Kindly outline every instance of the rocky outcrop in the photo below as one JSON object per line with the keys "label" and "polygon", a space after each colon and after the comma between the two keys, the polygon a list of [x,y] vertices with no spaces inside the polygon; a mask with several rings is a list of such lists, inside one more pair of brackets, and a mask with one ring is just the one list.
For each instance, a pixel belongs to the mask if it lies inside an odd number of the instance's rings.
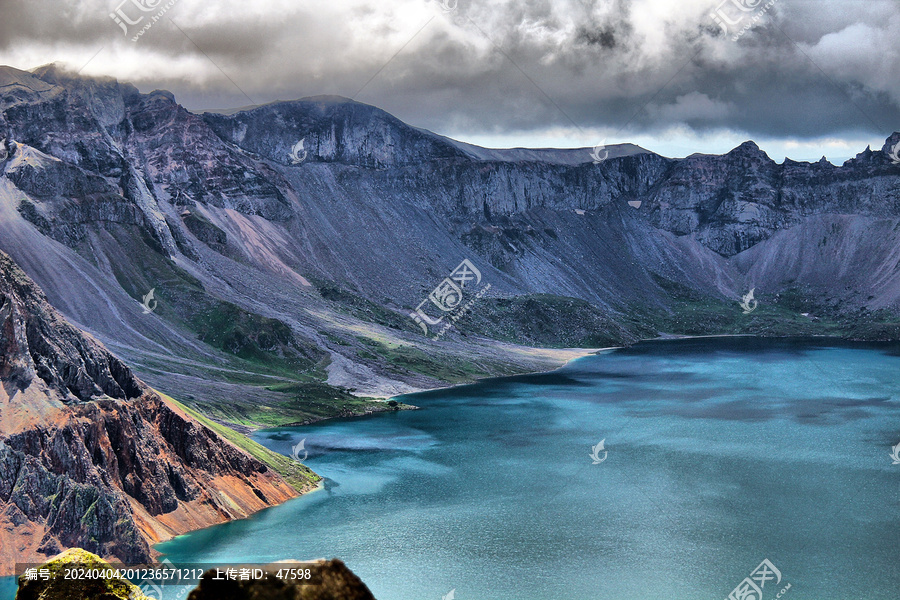
{"label": "rocky outcrop", "polygon": [[50,156],[23,144],[16,144],[16,152],[12,154],[6,168],[6,176],[21,190],[27,194],[18,207],[20,213],[45,234],[64,244],[74,247],[84,239],[90,226],[95,225],[117,224],[145,227],[147,220],[140,208],[120,195],[120,189],[105,178]]}
{"label": "rocky outcrop", "polygon": [[[226,579],[214,569],[204,573],[197,587],[188,594],[188,600],[375,600],[364,583],[339,559],[301,563],[292,560],[275,563],[262,569],[253,568],[261,574],[252,580]],[[178,584],[170,582],[161,587],[154,582],[143,583],[141,589],[124,578],[118,578],[110,565],[99,557],[82,549],[71,549],[40,565],[33,565],[40,572],[47,574],[33,579],[20,575],[16,600],[149,600],[142,589],[152,597],[166,598],[171,590],[177,590]],[[108,574],[106,578],[65,578],[66,567],[85,569]],[[304,580],[290,579],[285,572],[279,577],[279,570],[310,569],[310,577]]]}
{"label": "rocky outcrop", "polygon": [[0,252],[0,491],[0,573],[9,573],[14,562],[34,562],[74,546],[128,563],[148,562],[152,557],[151,544],[185,531],[243,517],[296,496],[298,492],[282,480],[272,469],[226,440],[153,392],[132,374],[131,370],[94,340],[64,321],[49,304],[39,288]]}
{"label": "rocky outcrop", "polygon": [[[376,169],[404,167],[430,161],[465,158],[466,154],[451,142],[428,132],[411,127],[385,112],[374,107],[336,96],[320,96],[297,101],[276,103],[228,116],[212,113],[203,114],[203,119],[218,136],[248,151],[281,164],[291,165],[296,159],[347,164]],[[293,149],[302,140],[304,148],[294,156]]]}
{"label": "rocky outcrop", "polygon": [[[527,352],[495,345],[495,340],[526,345],[614,345],[664,333],[842,334],[890,340],[889,322],[900,312],[900,269],[895,249],[900,238],[900,169],[888,155],[900,138],[894,133],[881,150],[867,150],[845,164],[774,162],[750,141],[722,156],[698,155],[673,160],[625,143],[603,149],[482,149],[413,127],[374,107],[332,96],[269,104],[229,114],[192,114],[165,90],[145,94],[114,80],[74,76],[51,66],[28,73],[0,67],[0,132],[8,137],[9,159],[0,163],[0,243],[72,321],[97,334],[158,387],[185,384],[170,373],[192,377],[194,406],[229,405],[226,416],[247,423],[254,405],[272,400],[274,410],[293,401],[222,376],[214,389],[208,383],[234,356],[244,360],[239,369],[270,375],[287,372],[355,390],[361,395],[426,388],[448,378],[441,364],[452,363],[483,375],[556,367],[559,362],[531,361]],[[408,316],[430,293],[465,258],[477,266],[490,289],[471,318],[462,319],[435,345]],[[781,302],[775,324],[752,325],[760,319],[731,320],[738,300],[752,288],[765,307]],[[135,303],[154,288],[160,309],[146,319]],[[284,336],[254,340],[255,323],[273,323]],[[362,338],[386,342],[376,354]],[[868,332],[855,332],[857,323],[872,321]],[[230,410],[247,396],[251,407]],[[337,298],[321,291],[343,289]]]}
{"label": "rocky outcrop", "polygon": [[[116,575],[110,566],[98,556],[79,548],[73,548],[62,553],[43,564],[33,566],[46,574],[46,579],[40,575],[37,579],[31,579],[25,576],[20,577],[18,581],[19,586],[15,600],[150,600],[138,587],[129,581]],[[87,569],[97,573],[103,573],[108,576],[95,578],[81,577],[66,577],[67,569],[81,569]]]}
{"label": "rocky outcrop", "polygon": [[0,377],[9,390],[26,390],[37,380],[59,399],[68,404],[78,403],[105,396],[121,400],[139,397],[143,394],[142,386],[127,367],[108,353],[97,343],[63,320],[49,304],[41,291],[5,254],[0,253],[0,345],[3,351],[0,360]]}
{"label": "rocky outcrop", "polygon": [[340,560],[335,559],[328,561],[318,561],[311,567],[313,584],[304,584],[295,579],[278,578],[278,570],[310,565],[287,562],[269,565],[262,578],[250,581],[230,580],[216,580],[216,570],[207,571],[201,580],[199,586],[188,594],[188,600],[220,600],[224,599],[237,600],[374,600],[374,597],[365,584]]}
{"label": "rocky outcrop", "polygon": [[900,134],[894,133],[886,142],[882,152],[875,153],[868,150],[839,168],[824,160],[814,163],[803,163],[787,160],[781,165],[775,163],[752,142],[746,142],[724,156],[693,156],[674,162],[666,176],[646,199],[645,209],[655,225],[679,235],[696,235],[703,244],[724,256],[733,256],[771,237],[775,232],[795,226],[811,216],[826,214],[850,214],[874,217],[900,217],[900,169],[890,160],[888,150],[900,141]]}
{"label": "rocky outcrop", "polygon": [[900,133],[889,137],[882,152],[866,151],[840,168],[828,162],[776,164],[751,141],[722,156],[698,155],[674,161],[634,147],[629,151],[606,150],[607,159],[596,165],[588,149],[580,151],[580,160],[572,156],[575,151],[533,150],[513,161],[505,156],[516,151],[484,151],[408,126],[376,108],[333,96],[282,102],[231,115],[205,114],[204,119],[221,138],[255,154],[289,166],[292,144],[303,138],[305,163],[338,163],[378,170],[367,175],[370,184],[380,189],[384,198],[409,198],[423,210],[440,210],[447,219],[496,225],[497,218],[510,217],[538,209],[599,210],[608,205],[641,202],[640,212],[655,226],[678,235],[693,235],[707,247],[724,256],[735,255],[814,214],[849,213],[870,216],[900,216],[900,173],[887,154],[900,140]]}

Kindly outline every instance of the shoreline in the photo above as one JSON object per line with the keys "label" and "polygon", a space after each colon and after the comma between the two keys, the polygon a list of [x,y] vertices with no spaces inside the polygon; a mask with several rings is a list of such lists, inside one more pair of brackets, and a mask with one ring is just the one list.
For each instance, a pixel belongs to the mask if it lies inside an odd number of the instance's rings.
{"label": "shoreline", "polygon": [[571,363],[577,360],[606,351],[620,349],[628,346],[613,346],[609,347],[590,349],[552,349],[534,348],[534,350],[542,352],[548,351],[551,352],[570,353],[574,355],[566,359],[563,363],[556,367],[548,370],[525,371],[510,375],[479,377],[471,381],[440,386],[395,395],[388,398],[395,400],[401,397],[441,390],[449,390],[460,387],[473,385],[486,380],[493,379],[500,379],[508,377],[517,377],[527,375],[534,375],[548,373],[552,373],[566,367]]}
{"label": "shoreline", "polygon": [[449,390],[459,387],[471,385],[491,379],[553,373],[580,359],[605,352],[627,348],[645,342],[653,342],[729,338],[784,339],[810,339],[865,343],[891,343],[891,340],[866,340],[827,335],[783,336],[762,336],[750,333],[739,333],[735,334],[716,334],[696,335],[662,334],[654,338],[642,338],[632,343],[600,348],[546,348],[514,346],[501,342],[497,343],[515,349],[523,355],[539,355],[552,358],[555,354],[562,363],[551,369],[527,370],[513,374],[478,377],[470,381],[427,387],[397,394],[381,396],[363,395],[358,397],[373,398],[376,403],[386,403],[393,400],[401,403],[399,408],[383,408],[379,407],[361,412],[351,412],[272,426],[251,427],[218,420],[215,421],[246,436],[256,432],[284,427],[300,427],[335,419],[354,419],[386,412],[398,412],[404,410],[418,410],[422,407],[398,401],[399,398],[440,390]]}
{"label": "shoreline", "polygon": [[[571,355],[561,364],[553,369],[545,370],[527,371],[513,375],[477,378],[472,381],[431,388],[400,394],[381,400],[386,405],[389,400],[417,394],[440,390],[449,390],[460,387],[473,385],[489,379],[551,373],[561,370],[575,361],[609,351],[624,349],[644,342],[728,338],[789,339],[789,336],[764,337],[751,334],[714,334],[697,336],[681,335],[664,335],[654,338],[641,339],[631,344],[599,348],[581,349],[543,349],[539,348],[529,349],[541,353],[547,352]],[[381,410],[368,410],[363,413],[357,413],[318,418],[303,422],[281,425],[273,427],[248,428],[247,433],[237,432],[248,438],[252,433],[286,427],[298,427],[341,418],[354,419],[389,412],[398,412],[406,410],[421,410],[421,407],[400,402],[398,407],[386,407]],[[324,489],[324,479],[316,473],[320,480],[309,490],[297,490],[298,496],[263,509],[240,519],[233,519],[228,522],[248,519],[259,513]],[[153,552],[157,553],[156,546],[172,539],[222,524],[220,523],[184,532],[166,540],[162,540],[151,546]],[[860,341],[832,336],[803,336],[809,339],[821,339],[839,341]],[[160,552],[158,556],[166,556]]]}
{"label": "shoreline", "polygon": [[[643,338],[628,344],[598,348],[567,348],[566,349],[518,347],[523,354],[535,353],[547,356],[558,355],[568,355],[559,366],[548,369],[528,370],[513,374],[478,377],[470,381],[417,389],[413,391],[379,397],[370,396],[358,396],[363,397],[376,398],[373,402],[384,403],[401,398],[434,391],[447,390],[476,384],[485,380],[552,373],[564,368],[576,360],[609,351],[625,349],[641,343],[650,342],[730,338],[781,339],[811,339],[861,343],[891,343],[891,340],[874,341],[826,335],[786,336],[762,336],[754,334],[737,333],[739,334],[715,334],[697,335],[663,334],[654,338]],[[283,427],[300,427],[336,419],[354,419],[386,412],[398,412],[406,410],[420,410],[421,406],[400,402],[400,407],[380,408],[358,412],[350,411],[346,414],[340,414],[271,426],[250,427],[219,420],[214,421],[246,436],[261,431],[276,429]]]}
{"label": "shoreline", "polygon": [[[317,473],[319,480],[313,488],[306,490],[296,490],[298,495],[280,503],[262,509],[239,519],[233,519],[183,532],[157,542],[151,545],[151,551],[156,559],[166,558],[166,554],[157,549],[158,545],[168,542],[193,533],[221,525],[229,522],[244,521],[261,513],[307,496],[325,488],[325,478]],[[315,419],[300,423],[287,424],[274,427],[247,428],[247,432],[234,430],[249,439],[250,434],[261,431],[277,429],[282,427],[303,426],[341,418],[354,419],[389,412],[400,412],[406,410],[421,410],[418,406],[399,402],[399,407],[387,407],[382,410],[368,410],[361,414],[340,415]],[[610,350],[620,349],[625,346],[614,346],[605,348],[585,349],[549,349],[533,348],[537,352],[568,353],[574,355],[569,357],[560,365],[553,369],[540,371],[529,371],[509,376],[512,377],[531,374],[550,373],[563,368],[576,360]],[[408,395],[475,384],[487,378],[479,378],[473,381],[441,387],[430,388],[386,398],[380,401],[386,405],[388,401],[404,395]],[[233,428],[230,424],[221,423],[225,426]]]}
{"label": "shoreline", "polygon": [[[535,374],[552,373],[560,370],[577,360],[605,352],[627,348],[643,342],[747,337],[762,339],[790,339],[789,336],[765,337],[749,334],[717,334],[696,336],[666,335],[655,338],[642,339],[627,345],[588,349],[565,349],[560,351],[574,354],[562,364],[549,370],[523,372],[515,375],[503,376],[498,378]],[[302,424],[282,425],[277,427],[256,429],[251,432],[275,429],[282,427],[307,425],[340,418],[352,419],[387,412],[399,412],[403,410],[422,410],[417,406],[401,403],[404,408],[393,408],[375,411],[368,411],[364,414],[321,418]],[[298,492],[297,496],[275,505],[263,509],[240,519],[233,519],[227,522],[249,519],[260,513],[325,489],[325,479],[321,475],[315,474],[320,478],[316,485],[310,489]],[[470,382],[456,384],[397,395],[390,398],[397,398],[405,396],[439,390],[448,390],[459,387],[473,385],[492,377],[483,377]],[[159,557],[166,557],[156,549],[158,545],[194,532],[218,526],[223,523],[218,523],[182,533],[152,545],[151,550]],[[838,341],[861,341],[832,336],[803,336],[809,339],[822,339]],[[541,352],[545,349],[534,349]]]}
{"label": "shoreline", "polygon": [[166,539],[158,541],[151,545],[151,549],[156,559],[165,558],[165,554],[156,549],[157,546],[197,532],[216,527],[229,523],[248,520],[265,511],[282,506],[290,502],[324,490],[325,485],[324,480],[320,475],[320,479],[315,486],[302,492],[298,491],[298,495],[283,502],[259,510],[246,517],[238,519],[233,519],[213,524],[183,532]]}
{"label": "shoreline", "polygon": [[[575,361],[593,355],[598,355],[603,352],[628,348],[641,343],[689,340],[732,338],[749,338],[769,340],[803,339],[831,340],[840,342],[881,344],[900,343],[900,340],[866,340],[827,335],[783,336],[763,336],[755,334],[715,334],[697,335],[663,334],[654,338],[643,338],[629,344],[591,349],[579,349],[575,348],[561,349],[554,349],[534,348],[533,350],[541,352],[566,352],[576,354],[557,367],[547,370],[526,371],[512,375],[507,375],[480,377],[469,382],[459,383],[419,390],[395,395],[387,398],[395,400],[400,397],[441,390],[449,390],[454,388],[472,385],[485,380],[552,373],[564,368]],[[321,420],[327,420],[334,417],[329,417]]]}
{"label": "shoreline", "polygon": [[[288,423],[272,427],[263,427],[252,429],[248,428],[251,434],[260,431],[288,427],[297,427],[309,425],[329,420],[340,419],[354,419],[383,413],[409,411],[410,410],[418,410],[421,408],[411,404],[400,403],[393,407],[380,408],[380,407],[362,412],[358,412],[348,411],[348,414],[340,414],[330,417],[318,417],[299,422]],[[386,403],[392,399],[391,397],[379,402]]]}

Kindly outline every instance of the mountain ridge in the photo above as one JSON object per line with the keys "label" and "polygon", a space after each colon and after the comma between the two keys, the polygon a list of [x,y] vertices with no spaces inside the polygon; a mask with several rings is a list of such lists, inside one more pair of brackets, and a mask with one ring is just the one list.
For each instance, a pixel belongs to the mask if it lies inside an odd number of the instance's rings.
{"label": "mountain ridge", "polygon": [[[154,557],[150,545],[187,531],[246,516],[299,495],[273,469],[201,424],[149,388],[98,342],[63,320],[47,301],[40,289],[4,254],[0,253],[0,442],[0,574],[11,574],[15,563],[38,562],[67,548],[80,547],[131,564],[147,563]],[[313,487],[315,477],[308,471],[307,490]]]}
{"label": "mountain ridge", "polygon": [[[676,160],[627,146],[596,163],[588,150],[482,150],[403,123],[382,110],[356,102],[310,99],[274,103],[229,115],[187,112],[168,91],[142,94],[128,84],[65,74],[51,65],[33,73],[28,88],[0,91],[0,131],[11,154],[0,166],[0,245],[46,289],[52,304],[126,358],[145,379],[223,421],[252,428],[266,423],[258,407],[291,415],[284,422],[303,422],[326,413],[380,408],[372,398],[494,375],[553,368],[573,354],[545,348],[605,347],[663,334],[831,335],[891,339],[900,298],[896,227],[900,219],[900,171],[885,152],[864,151],[844,164],[774,162],[750,141],[721,156],[696,155]],[[462,260],[469,258],[492,288],[440,341],[424,335],[409,315]],[[764,309],[745,319],[737,301],[753,287]],[[161,307],[150,315],[141,314],[140,299],[154,288]],[[884,151],[900,140],[896,132],[886,141]],[[881,239],[868,240],[865,232],[878,230]],[[291,154],[301,139],[305,155]],[[234,382],[231,369],[248,374]]]}

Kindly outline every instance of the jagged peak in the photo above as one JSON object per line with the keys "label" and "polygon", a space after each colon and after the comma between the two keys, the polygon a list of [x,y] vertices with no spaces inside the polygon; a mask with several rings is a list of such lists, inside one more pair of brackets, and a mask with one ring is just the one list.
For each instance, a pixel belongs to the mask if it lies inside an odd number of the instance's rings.
{"label": "jagged peak", "polygon": [[757,144],[752,139],[744,142],[729,152],[726,156],[741,156],[770,162],[774,162],[765,152],[761,150]]}
{"label": "jagged peak", "polygon": [[889,136],[887,137],[884,145],[882,151],[890,155],[900,144],[900,132],[894,132]]}
{"label": "jagged peak", "polygon": [[887,137],[883,146],[879,151],[874,151],[870,145],[866,146],[865,150],[845,162],[843,166],[851,166],[855,164],[880,164],[896,162],[896,160],[900,160],[900,132],[894,132]]}
{"label": "jagged peak", "polygon": [[758,145],[752,140],[747,140],[732,150],[732,152],[739,151],[749,151],[761,153],[762,152]]}
{"label": "jagged peak", "polygon": [[62,402],[76,403],[104,397],[126,399],[140,397],[147,389],[141,381],[134,377],[129,368],[113,356],[98,342],[65,321],[50,304],[44,293],[12,260],[7,254],[0,252],[0,294],[4,308],[0,315],[0,344],[4,358],[0,366],[0,374],[5,384],[12,384],[25,391],[36,378]]}

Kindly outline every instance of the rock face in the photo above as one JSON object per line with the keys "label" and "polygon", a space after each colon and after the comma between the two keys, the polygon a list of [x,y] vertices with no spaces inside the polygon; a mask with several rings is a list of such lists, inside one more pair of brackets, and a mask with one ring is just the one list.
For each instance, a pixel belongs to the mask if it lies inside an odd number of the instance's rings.
{"label": "rock face", "polygon": [[49,580],[39,579],[31,580],[26,577],[20,577],[16,600],[150,600],[138,587],[126,580],[118,578],[65,578],[65,567],[82,568],[101,571],[114,575],[109,565],[98,556],[79,548],[73,548],[54,557],[37,568],[47,569]]}
{"label": "rock face", "polygon": [[[273,564],[263,571],[263,578],[251,581],[217,579],[215,569],[205,573],[198,587],[188,594],[188,600],[375,600],[365,585],[342,561],[335,559],[328,561],[317,561],[313,564],[289,562]],[[150,600],[140,589],[128,581],[120,579],[66,579],[58,574],[67,566],[78,565],[85,568],[110,571],[109,565],[98,556],[80,549],[72,549],[53,558],[38,568],[49,570],[49,580],[20,578],[16,600]],[[311,585],[298,585],[291,580],[277,578],[279,568],[302,567],[312,569],[315,583]],[[151,593],[166,598],[167,588],[158,588]]]}
{"label": "rock face", "polygon": [[37,379],[66,404],[75,404],[103,396],[123,400],[141,396],[144,390],[128,368],[109,354],[101,346],[67,323],[52,309],[39,289],[5,254],[0,254],[0,324],[1,335],[0,378],[12,389],[26,390]]}
{"label": "rock face", "polygon": [[189,530],[245,516],[298,495],[271,469],[163,400],[133,375],[130,369],[95,341],[63,320],[47,301],[40,289],[4,254],[0,253],[0,442],[0,573],[10,573],[14,562],[37,562],[66,548],[78,547],[128,563],[139,563],[151,560],[150,544]]}
{"label": "rock face", "polygon": [[[366,586],[342,561],[336,559],[328,561],[322,561],[312,568],[317,582],[312,585],[298,585],[295,581],[277,578],[277,571],[280,565],[271,565],[262,579],[251,581],[217,580],[215,571],[210,571],[204,574],[199,586],[188,595],[188,600],[374,600],[374,597]],[[288,568],[292,565],[286,562],[283,567]]]}
{"label": "rock face", "polygon": [[[751,141],[722,156],[698,155],[673,160],[625,143],[602,150],[490,150],[461,143],[406,124],[376,108],[341,98],[321,97],[275,103],[228,115],[187,112],[168,91],[141,94],[127,83],[69,75],[50,65],[28,73],[0,67],[0,132],[8,154],[0,164],[0,244],[70,320],[97,335],[158,388],[192,383],[190,393],[208,406],[238,397],[267,398],[231,380],[209,388],[209,372],[191,368],[196,362],[221,368],[233,354],[262,365],[289,360],[285,368],[366,394],[399,393],[449,380],[441,365],[463,363],[460,372],[496,374],[558,366],[525,351],[478,340],[554,346],[609,346],[665,333],[856,334],[855,323],[879,322],[858,336],[896,339],[900,296],[900,168],[888,155],[900,140],[895,132],[880,151],[867,150],[843,165],[772,161]],[[476,265],[491,291],[439,344],[426,337],[408,316],[464,258]],[[738,300],[751,289],[791,327],[758,325],[761,313],[737,323]],[[137,302],[154,288],[161,305],[151,318],[143,315]],[[239,332],[216,333],[235,321],[244,324]],[[818,330],[803,314],[830,320]],[[388,340],[382,347],[359,340]]]}

